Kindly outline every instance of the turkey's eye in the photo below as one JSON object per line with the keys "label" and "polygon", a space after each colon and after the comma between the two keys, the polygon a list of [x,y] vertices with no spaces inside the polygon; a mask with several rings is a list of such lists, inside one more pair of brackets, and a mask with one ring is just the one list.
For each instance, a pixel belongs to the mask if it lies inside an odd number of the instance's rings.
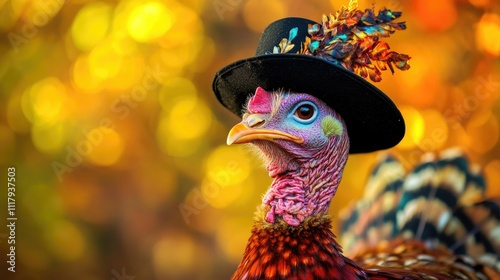
{"label": "turkey's eye", "polygon": [[293,111],[293,115],[294,119],[301,123],[310,123],[314,120],[317,115],[317,107],[313,104],[310,102],[303,102],[301,103],[300,103],[295,107]]}
{"label": "turkey's eye", "polygon": [[313,116],[315,112],[315,108],[310,104],[305,104],[298,107],[295,112],[295,116],[303,120],[309,120]]}

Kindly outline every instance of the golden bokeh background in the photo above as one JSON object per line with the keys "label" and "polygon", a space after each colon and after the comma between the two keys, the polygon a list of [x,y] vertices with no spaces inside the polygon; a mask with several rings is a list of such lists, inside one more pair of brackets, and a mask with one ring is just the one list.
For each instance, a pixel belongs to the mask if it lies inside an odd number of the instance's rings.
{"label": "golden bokeh background", "polygon": [[[320,20],[322,13],[334,12],[348,1],[250,0],[125,0],[121,1],[3,0],[0,4],[0,160],[2,182],[6,182],[8,166],[16,166],[16,273],[7,272],[7,228],[0,229],[1,279],[137,279],[228,279],[239,261],[251,228],[253,212],[270,181],[259,160],[244,146],[225,146],[228,129],[239,120],[215,101],[210,83],[216,71],[231,62],[253,55],[261,31],[271,22],[282,17],[297,16]],[[386,75],[378,86],[394,100],[405,116],[407,127],[406,138],[393,150],[408,167],[415,164],[424,152],[460,145],[473,161],[483,166],[490,186],[489,195],[500,195],[500,145],[499,140],[500,102],[500,2],[493,0],[390,0],[377,2],[376,6],[402,10],[408,29],[388,39],[393,49],[411,55],[411,70]],[[337,197],[332,201],[332,216],[359,195],[378,153],[351,156]],[[6,183],[2,183],[0,220],[6,224],[7,192]],[[374,1],[362,0],[359,8],[370,8]]]}

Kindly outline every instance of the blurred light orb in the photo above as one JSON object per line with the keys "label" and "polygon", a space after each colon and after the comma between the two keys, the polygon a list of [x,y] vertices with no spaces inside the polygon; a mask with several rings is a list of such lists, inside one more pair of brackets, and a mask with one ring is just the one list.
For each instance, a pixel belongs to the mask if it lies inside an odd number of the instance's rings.
{"label": "blurred light orb", "polygon": [[205,177],[202,183],[201,188],[202,194],[211,206],[215,208],[224,208],[235,201],[239,198],[243,189],[247,184],[246,180],[249,176],[251,171],[251,166],[249,152],[242,149],[237,149],[224,145],[216,148],[207,158],[205,162]]}
{"label": "blurred light orb", "polygon": [[101,44],[93,48],[88,57],[89,68],[93,76],[100,80],[105,81],[115,76],[119,71],[121,67],[123,58],[113,47],[113,45],[107,44]]}
{"label": "blurred light orb", "polygon": [[488,7],[490,5],[492,0],[469,0],[469,2],[473,5],[477,7]]}
{"label": "blurred light orb", "polygon": [[[21,14],[26,7],[29,1],[30,2],[32,1],[30,0],[20,0],[16,1],[9,1],[8,5],[10,6],[10,10],[15,14]],[[4,2],[2,2],[6,4],[8,3]]]}
{"label": "blurred light orb", "polygon": [[88,56],[82,54],[75,62],[72,69],[72,77],[75,87],[81,90],[86,93],[97,93],[104,87],[102,79],[99,79],[92,70],[90,65]]}
{"label": "blurred light orb", "polygon": [[207,68],[211,66],[213,60],[216,53],[216,47],[214,42],[211,38],[205,37],[201,37],[203,38],[199,38],[199,43],[196,43],[196,45],[199,50],[195,51],[196,55],[195,59],[196,63],[190,63],[188,66],[190,70],[196,73],[203,73]]}
{"label": "blurred light orb", "polygon": [[215,183],[224,187],[228,186],[232,186],[243,183],[247,179],[250,174],[252,164],[250,161],[253,157],[250,156],[250,150],[244,149],[238,149],[225,145],[221,145],[212,151],[206,159],[204,167],[207,179],[214,181]]}
{"label": "blurred light orb", "polygon": [[247,26],[253,31],[260,34],[270,23],[286,16],[287,7],[283,0],[248,0],[245,4],[243,11],[243,17]]}
{"label": "blurred light orb", "polygon": [[425,128],[425,122],[422,116],[419,111],[412,107],[408,106],[400,106],[400,110],[402,114],[405,121],[406,127],[406,132],[404,137],[398,145],[399,148],[406,149],[410,149],[416,147],[422,140],[424,136]]}
{"label": "blurred light orb", "polygon": [[46,235],[50,238],[50,245],[49,247],[60,260],[67,261],[73,261],[77,259],[83,255],[86,246],[86,242],[82,233],[73,223],[65,221],[59,221],[49,229],[52,231]]}
{"label": "blurred light orb", "polygon": [[[180,157],[184,157],[194,154],[200,145],[200,138],[205,135],[212,124],[213,115],[207,105],[195,95],[195,88],[187,81],[182,79],[175,82],[167,82],[167,87],[173,90],[171,99],[167,97],[163,100],[162,105],[167,107],[160,118],[157,128],[157,140],[160,147],[163,151],[171,156]],[[184,95],[182,91],[174,90],[179,86],[184,86],[188,90]],[[163,94],[167,94],[166,91],[162,90]],[[170,105],[167,103],[170,99]]]}
{"label": "blurred light orb", "polygon": [[182,70],[192,62],[196,56],[199,49],[193,46],[186,46],[182,47],[181,46],[167,49],[163,49],[159,52],[161,59],[162,64],[168,67],[173,70]]}
{"label": "blurred light orb", "polygon": [[249,235],[249,229],[251,226],[251,220],[240,218],[234,217],[230,217],[222,220],[220,224],[217,228],[216,236],[217,242],[217,246],[223,250],[223,251],[233,262],[237,262],[241,260],[242,254],[245,249],[245,244],[247,243]]}
{"label": "blurred light orb", "polygon": [[167,279],[170,277],[177,279],[181,276],[189,273],[196,265],[200,248],[196,245],[192,238],[183,233],[178,233],[176,232],[167,234],[153,246],[152,253],[152,261],[157,277],[161,279]]}
{"label": "blurred light orb", "polygon": [[31,88],[25,91],[22,97],[21,103],[23,112],[26,118],[33,124],[39,126],[50,126],[61,120],[66,100],[66,92],[67,90],[64,84],[58,79],[54,77],[48,77],[32,85]]}
{"label": "blurred light orb", "polygon": [[[419,91],[423,87],[427,87],[427,80],[431,77],[434,81],[439,79],[439,77],[436,73],[436,65],[440,65],[443,63],[441,57],[436,54],[436,50],[427,44],[423,44],[419,42],[413,42],[410,44],[405,44],[400,47],[406,52],[412,54],[412,58],[410,61],[411,67],[411,71],[405,71],[406,79],[400,79],[405,85],[405,91],[403,96],[407,98],[411,98],[407,103],[413,104],[414,99],[418,102],[422,97],[419,95],[428,95],[429,91],[423,92],[419,92],[416,94],[408,94],[406,90],[411,92],[413,90]],[[433,64],[428,63],[427,57],[432,57]]]}
{"label": "blurred light orb", "polygon": [[107,44],[111,45],[114,51],[121,56],[126,57],[137,55],[143,55],[139,47],[137,42],[130,37],[126,31],[120,30],[113,30],[106,39],[110,42]]}
{"label": "blurred light orb", "polygon": [[147,42],[155,40],[163,36],[172,26],[176,16],[169,12],[163,3],[157,2],[149,2],[136,7],[129,16],[127,24],[127,29],[131,37],[138,42]]}
{"label": "blurred light orb", "polygon": [[353,200],[357,197],[360,197],[364,193],[365,189],[364,187],[367,182],[367,177],[357,175],[360,174],[369,174],[375,165],[376,155],[375,153],[369,153],[367,154],[350,156],[345,168],[342,182],[334,198],[336,202],[331,204],[330,208],[332,209],[336,208],[341,209],[347,206]]}
{"label": "blurred light orb", "polygon": [[33,143],[37,150],[44,153],[49,155],[58,153],[63,147],[66,142],[66,132],[63,123],[60,122],[55,124],[48,127],[44,126],[34,126],[32,129],[31,135]]}
{"label": "blurred light orb", "polygon": [[199,39],[200,37],[204,35],[204,26],[198,14],[190,8],[178,2],[169,2],[168,10],[171,14],[183,16],[176,17],[172,22],[172,26],[168,30],[167,34],[158,40],[159,45],[164,48],[168,49],[182,47],[200,47],[193,40]]}
{"label": "blurred light orb", "polygon": [[168,133],[175,136],[178,139],[197,139],[204,135],[208,130],[212,122],[212,117],[211,112],[205,103],[198,98],[186,97],[178,100],[169,115],[168,122]]}
{"label": "blurred light orb", "polygon": [[88,156],[88,160],[92,163],[96,165],[103,166],[110,166],[116,163],[122,154],[124,149],[124,142],[120,134],[119,134],[113,129],[104,126],[100,126],[87,132],[83,132],[85,136],[85,140],[81,141],[88,141],[91,145],[91,150]]}
{"label": "blurred light orb", "polygon": [[476,42],[479,49],[484,51],[494,56],[500,56],[500,17],[498,14],[490,13],[485,13],[481,18],[477,25],[476,34]]}
{"label": "blurred light orb", "polygon": [[243,188],[247,186],[239,185],[233,185],[229,187],[217,184],[214,180],[207,179],[202,182],[201,187],[201,192],[204,198],[208,203],[212,207],[220,209],[228,207],[232,203],[238,200],[243,192]]}
{"label": "blurred light orb", "polygon": [[160,120],[158,124],[156,133],[157,141],[159,148],[166,154],[173,157],[187,157],[195,154],[201,145],[200,139],[179,139],[177,135],[173,135],[169,133],[170,129],[170,121],[168,115],[164,113]]}
{"label": "blurred light orb", "polygon": [[413,10],[418,21],[423,27],[431,31],[443,31],[451,27],[456,22],[458,15],[456,4],[454,0],[426,1],[428,0],[415,0],[411,2]]}
{"label": "blurred light orb", "polygon": [[104,39],[108,33],[113,10],[112,6],[110,4],[103,2],[97,2],[93,3],[89,3],[79,11],[75,18],[71,27],[71,37],[76,47],[82,51],[86,51],[90,50]]}
{"label": "blurred light orb", "polygon": [[146,77],[144,73],[146,67],[145,66],[144,59],[142,56],[138,55],[123,57],[121,53],[117,53],[120,54],[120,60],[119,67],[116,72],[113,76],[109,77],[106,83],[106,88],[117,92],[129,90],[135,86],[139,85],[143,82]]}
{"label": "blurred light orb", "polygon": [[423,133],[422,140],[418,142],[419,148],[423,151],[435,151],[443,148],[446,143],[448,136],[448,127],[447,122],[441,113],[436,110],[428,109],[420,112],[425,124],[425,129]]}
{"label": "blurred light orb", "polygon": [[499,135],[499,127],[497,118],[492,115],[482,123],[468,123],[466,127],[466,131],[469,136],[471,143],[470,147],[475,151],[479,153],[483,154],[489,151],[494,148],[498,141]]}
{"label": "blurred light orb", "polygon": [[4,31],[8,30],[14,26],[21,15],[23,11],[22,9],[24,5],[24,1],[11,1],[7,2],[3,1],[4,5],[0,5],[0,11],[3,9],[5,12],[2,13],[2,20],[0,20],[0,30]]}
{"label": "blurred light orb", "polygon": [[2,1],[2,4],[6,4],[10,6],[10,11],[16,16],[20,16],[24,22],[30,25],[41,27],[46,25],[52,18],[58,14],[65,2],[56,0],[52,1],[34,0],[18,0],[14,1]]}
{"label": "blurred light orb", "polygon": [[196,87],[192,81],[186,78],[182,77],[174,77],[165,81],[161,90],[159,94],[159,98],[160,104],[165,111],[171,111],[173,107],[177,102],[176,100],[181,99],[188,100],[193,103],[191,106],[195,106],[197,99],[198,92]]}

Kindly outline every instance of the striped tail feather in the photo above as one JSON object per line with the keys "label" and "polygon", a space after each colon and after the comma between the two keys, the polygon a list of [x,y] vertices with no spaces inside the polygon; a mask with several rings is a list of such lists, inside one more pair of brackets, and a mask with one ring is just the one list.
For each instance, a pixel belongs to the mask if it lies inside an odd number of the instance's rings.
{"label": "striped tail feather", "polygon": [[362,249],[375,246],[382,241],[400,238],[421,240],[430,248],[446,247],[457,255],[465,255],[500,270],[500,199],[485,199],[486,183],[480,169],[471,165],[463,153],[453,148],[438,155],[427,154],[422,158],[422,162],[407,173],[402,165],[394,156],[384,155],[374,169],[367,183],[364,196],[349,208],[341,212],[341,242],[347,255],[354,254]]}
{"label": "striped tail feather", "polygon": [[487,199],[468,206],[463,206],[456,209],[452,217],[443,230],[443,232],[446,236],[450,236],[453,241],[446,245],[454,252],[458,254],[467,255],[471,256],[483,263],[495,266],[497,270],[500,270],[500,199]]}

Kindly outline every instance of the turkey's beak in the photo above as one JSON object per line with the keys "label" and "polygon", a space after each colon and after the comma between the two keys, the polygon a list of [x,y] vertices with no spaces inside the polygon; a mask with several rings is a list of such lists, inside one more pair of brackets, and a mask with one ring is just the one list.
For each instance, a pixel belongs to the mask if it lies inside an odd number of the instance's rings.
{"label": "turkey's beak", "polygon": [[230,131],[227,138],[227,145],[236,144],[247,143],[254,140],[285,140],[294,142],[300,144],[304,142],[302,138],[292,135],[288,133],[277,130],[271,129],[267,129],[255,128],[253,127],[258,126],[265,122],[261,119],[255,118],[246,118],[244,117],[243,121],[235,125]]}

